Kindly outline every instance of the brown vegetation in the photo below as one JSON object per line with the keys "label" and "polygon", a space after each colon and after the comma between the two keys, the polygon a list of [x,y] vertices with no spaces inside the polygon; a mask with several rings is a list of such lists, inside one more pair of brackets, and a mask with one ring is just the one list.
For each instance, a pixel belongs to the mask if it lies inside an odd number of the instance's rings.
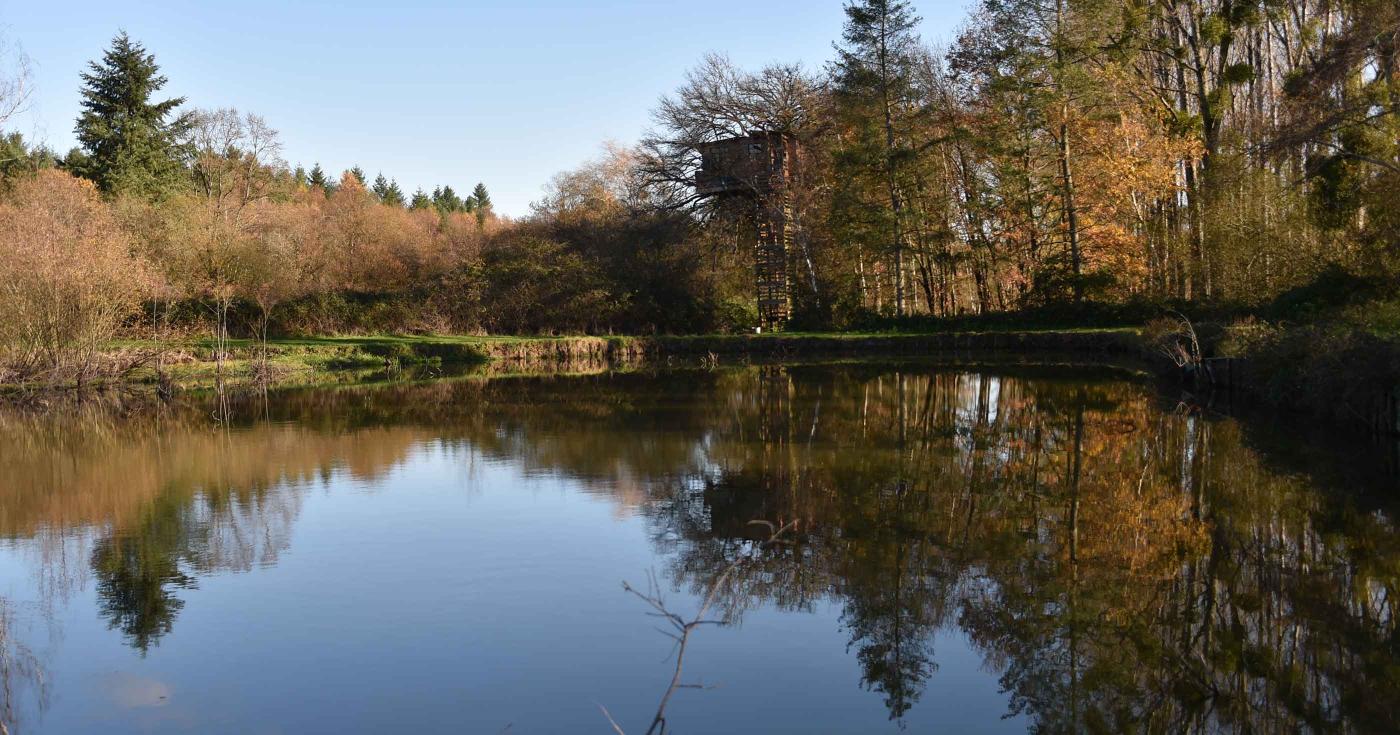
{"label": "brown vegetation", "polygon": [[[600,159],[558,176],[527,218],[495,217],[484,185],[463,200],[447,187],[409,197],[381,175],[369,187],[358,167],[335,179],[285,163],[276,132],[260,117],[228,109],[179,112],[183,99],[151,99],[164,83],[152,56],[123,33],[84,78],[84,113],[77,123],[84,146],[59,159],[10,135],[0,164],[0,191],[7,190],[7,272],[22,272],[0,314],[17,325],[1,336],[11,373],[89,376],[96,347],[118,329],[163,340],[172,330],[208,330],[221,360],[231,333],[254,336],[386,332],[654,334],[751,331],[757,323],[753,200],[695,189],[703,152],[723,141],[775,134],[794,144],[784,205],[786,272],[769,280],[790,284],[791,328],[844,329],[1051,309],[1085,314],[1086,305],[1160,313],[1163,306],[1259,311],[1276,299],[1338,269],[1393,286],[1400,271],[1394,195],[1400,176],[1397,10],[1388,0],[1291,0],[1282,4],[1152,0],[1126,10],[1092,0],[986,0],[974,8],[966,31],[946,50],[924,43],[908,2],[851,1],[836,60],[820,74],[791,63],[744,71],[719,55],[708,56],[656,110],[653,130],[634,148],[610,147]],[[19,244],[66,207],[65,233],[48,248],[92,248],[105,254],[78,266]],[[79,204],[56,172],[23,186],[34,170],[54,165],[98,183]],[[57,296],[32,284],[84,292],[73,319],[58,319]],[[0,112],[21,105],[26,88],[23,73],[0,85]],[[117,140],[107,118],[125,115],[134,128]],[[131,294],[136,283],[147,311],[137,320]],[[138,257],[129,268],[118,241]]]}
{"label": "brown vegetation", "polygon": [[83,382],[97,376],[100,353],[119,328],[138,308],[151,280],[145,264],[131,254],[129,240],[91,184],[61,172],[45,171],[18,183],[0,209],[0,293],[0,381],[35,379]]}

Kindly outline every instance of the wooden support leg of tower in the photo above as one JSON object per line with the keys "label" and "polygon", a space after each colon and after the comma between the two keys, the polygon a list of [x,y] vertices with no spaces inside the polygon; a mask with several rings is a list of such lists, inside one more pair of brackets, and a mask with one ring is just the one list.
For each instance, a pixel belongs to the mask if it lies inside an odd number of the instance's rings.
{"label": "wooden support leg of tower", "polygon": [[765,331],[779,331],[790,317],[789,281],[787,272],[788,248],[790,239],[789,214],[790,207],[783,193],[757,197],[757,210],[756,215],[757,235],[754,255],[759,321]]}

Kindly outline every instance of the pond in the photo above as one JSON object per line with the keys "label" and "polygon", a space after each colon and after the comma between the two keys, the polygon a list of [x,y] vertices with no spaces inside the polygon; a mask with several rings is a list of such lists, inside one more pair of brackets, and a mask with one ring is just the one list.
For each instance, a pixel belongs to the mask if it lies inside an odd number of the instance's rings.
{"label": "pond", "polygon": [[1392,450],[1357,440],[1337,446],[1263,419],[1239,420],[1169,397],[1155,385],[1110,370],[906,363],[751,366],[561,377],[502,377],[279,391],[235,398],[226,416],[200,396],[159,408],[101,405],[0,416],[0,720],[14,733],[607,733],[646,733],[676,670],[675,631],[646,598],[687,622],[713,601],[687,640],[679,680],[663,714],[668,733],[1199,731],[1387,731],[1400,723],[1399,540]]}

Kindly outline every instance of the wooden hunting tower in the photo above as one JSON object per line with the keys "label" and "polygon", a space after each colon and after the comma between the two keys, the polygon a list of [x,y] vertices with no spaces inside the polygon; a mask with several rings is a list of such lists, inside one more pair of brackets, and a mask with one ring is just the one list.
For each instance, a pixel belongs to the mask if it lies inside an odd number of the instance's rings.
{"label": "wooden hunting tower", "polygon": [[796,138],[790,134],[774,132],[755,132],[750,135],[700,144],[701,166],[695,181],[697,193],[706,196],[739,196],[753,200],[757,239],[754,256],[759,320],[765,330],[779,330],[790,315],[788,252],[790,241],[791,198],[790,189],[799,156]]}

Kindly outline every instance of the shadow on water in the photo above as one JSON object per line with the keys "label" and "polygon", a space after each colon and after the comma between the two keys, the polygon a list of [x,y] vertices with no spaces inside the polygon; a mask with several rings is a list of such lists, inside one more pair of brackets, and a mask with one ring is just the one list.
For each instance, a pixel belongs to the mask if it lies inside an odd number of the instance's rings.
{"label": "shadow on water", "polygon": [[[728,621],[762,606],[796,613],[833,603],[865,688],[881,699],[892,721],[903,719],[938,678],[937,631],[965,635],[999,679],[1009,714],[1022,715],[1038,731],[1382,731],[1400,724],[1400,638],[1395,627],[1400,558],[1393,448],[1329,443],[1272,417],[1229,418],[1177,401],[1116,373],[1036,367],[962,369],[854,364],[752,367],[553,378],[467,379],[233,396],[230,421],[214,425],[203,400],[117,411],[93,404],[43,415],[0,414],[1,539],[26,539],[47,550],[39,584],[57,597],[76,574],[54,560],[80,559],[94,582],[102,619],[132,647],[146,653],[177,625],[187,594],[214,571],[246,572],[276,564],[302,511],[303,492],[340,471],[370,483],[407,462],[414,448],[432,441],[572,478],[583,490],[645,516],[666,584],[714,599]],[[766,545],[754,520],[797,525],[787,543]]]}

